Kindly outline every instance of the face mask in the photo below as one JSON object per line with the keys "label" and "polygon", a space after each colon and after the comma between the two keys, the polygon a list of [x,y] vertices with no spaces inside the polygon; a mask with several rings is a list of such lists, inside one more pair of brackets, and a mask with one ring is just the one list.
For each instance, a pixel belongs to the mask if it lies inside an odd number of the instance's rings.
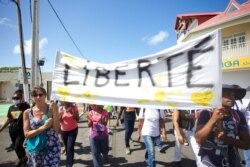
{"label": "face mask", "polygon": [[16,105],[20,103],[20,100],[12,100],[13,104]]}

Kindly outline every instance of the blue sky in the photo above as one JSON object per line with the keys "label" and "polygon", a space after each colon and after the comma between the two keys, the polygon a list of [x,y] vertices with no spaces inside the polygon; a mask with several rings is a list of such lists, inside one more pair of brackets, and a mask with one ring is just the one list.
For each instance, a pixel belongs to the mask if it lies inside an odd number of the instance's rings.
{"label": "blue sky", "polygon": [[[176,34],[174,30],[176,15],[181,14],[211,12],[223,12],[226,8],[229,0],[97,0],[50,0],[51,3],[68,31],[81,52],[79,52],[67,34],[57,18],[47,0],[40,0],[39,34],[40,42],[39,56],[46,59],[45,65],[42,67],[42,71],[52,71],[57,50],[63,51],[72,55],[83,58],[102,63],[111,63],[146,56],[170,47],[176,45]],[[0,67],[7,66],[13,67],[16,66],[21,66],[21,60],[19,48],[19,41],[16,6],[11,0],[0,0]],[[31,62],[32,16],[33,0],[21,0],[21,5],[26,63],[26,67],[30,67]],[[246,0],[238,0],[241,3]]]}

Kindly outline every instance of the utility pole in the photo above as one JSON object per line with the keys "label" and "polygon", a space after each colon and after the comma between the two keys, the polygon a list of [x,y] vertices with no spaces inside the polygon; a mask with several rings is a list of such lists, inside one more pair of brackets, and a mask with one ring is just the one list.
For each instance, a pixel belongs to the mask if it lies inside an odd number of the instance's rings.
{"label": "utility pole", "polygon": [[38,63],[39,55],[39,0],[34,0],[33,8],[33,12],[32,29],[32,49],[31,54],[32,52],[31,63],[31,86],[32,88],[39,85]]}
{"label": "utility pole", "polygon": [[25,55],[24,51],[23,36],[22,21],[20,5],[20,0],[14,0],[12,1],[16,4],[17,8],[18,21],[19,29],[19,35],[20,45],[20,49],[22,65],[23,81],[23,86],[24,100],[28,102],[29,102],[29,95],[28,84],[26,70]]}

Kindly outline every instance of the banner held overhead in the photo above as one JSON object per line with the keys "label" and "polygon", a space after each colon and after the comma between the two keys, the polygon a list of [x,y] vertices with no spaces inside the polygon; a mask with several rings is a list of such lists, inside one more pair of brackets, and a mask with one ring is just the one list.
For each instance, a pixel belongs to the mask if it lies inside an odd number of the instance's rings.
{"label": "banner held overhead", "polygon": [[53,73],[52,86],[52,99],[82,103],[90,103],[95,104],[142,107],[161,108],[176,108],[180,109],[195,108],[210,108],[220,105],[221,93],[221,58],[220,29],[188,42],[182,43],[154,54],[136,59],[110,64],[104,64],[95,62],[81,58],[75,57],[63,52],[58,51],[56,56],[55,65]]}

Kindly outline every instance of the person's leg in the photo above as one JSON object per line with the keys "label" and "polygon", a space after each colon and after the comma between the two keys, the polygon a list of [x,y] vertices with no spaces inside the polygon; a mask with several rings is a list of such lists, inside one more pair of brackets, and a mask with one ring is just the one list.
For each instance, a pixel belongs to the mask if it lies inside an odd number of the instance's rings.
{"label": "person's leg", "polygon": [[142,136],[146,147],[146,151],[148,156],[148,163],[149,167],[155,167],[155,156],[154,145],[153,140],[151,136]]}
{"label": "person's leg", "polygon": [[157,137],[156,136],[154,141],[157,147],[159,152],[161,152],[163,149],[163,143],[160,136]]}
{"label": "person's leg", "polygon": [[126,149],[128,147],[129,148],[130,147],[129,142],[129,120],[125,118],[124,117],[124,121],[125,135],[125,143]]}
{"label": "person's leg", "polygon": [[14,149],[18,158],[18,160],[16,164],[18,166],[20,166],[23,162],[23,160],[25,156],[25,151],[23,147],[23,144],[24,138],[22,142],[18,135],[18,132],[15,133],[12,133],[10,134],[11,140],[14,146]]}
{"label": "person's leg", "polygon": [[180,162],[181,160],[181,144],[179,142],[177,134],[175,130],[174,129],[175,141],[174,156],[174,162]]}
{"label": "person's leg", "polygon": [[130,140],[133,133],[134,129],[135,120],[130,120],[128,122],[129,124],[128,137]]}
{"label": "person's leg", "polygon": [[129,145],[130,138],[130,134],[129,136],[130,132],[130,127],[129,120],[126,118],[124,118],[124,122],[125,132],[125,139],[124,137],[125,141],[125,145],[126,149],[125,150],[126,154],[130,154],[131,153],[130,148],[130,143]]}
{"label": "person's leg", "polygon": [[68,136],[68,132],[66,131],[61,131],[61,139],[64,146],[64,148],[66,152],[67,155],[67,144]]}
{"label": "person's leg", "polygon": [[186,137],[189,142],[194,153],[196,159],[196,163],[197,167],[201,167],[202,166],[201,161],[201,159],[199,155],[198,155],[200,147],[198,143],[197,143],[194,134],[195,136],[195,132],[193,131],[188,131],[184,134],[186,134]]}
{"label": "person's leg", "polygon": [[102,161],[101,157],[100,146],[102,140],[98,141],[100,140],[94,140],[93,138],[89,137],[90,147],[93,160],[94,167],[103,167]]}
{"label": "person's leg", "polygon": [[108,155],[109,149],[109,136],[107,136],[102,140],[100,142],[100,152],[102,153],[105,163],[109,163],[109,159]]}
{"label": "person's leg", "polygon": [[25,139],[24,135],[19,133],[16,139],[15,146],[16,153],[18,157],[18,158],[24,160],[22,159],[26,158],[26,153],[24,148],[23,145]]}
{"label": "person's leg", "polygon": [[18,134],[13,133],[9,133],[9,134],[11,141],[11,142],[13,146],[13,150],[15,150],[15,143],[17,135]]}
{"label": "person's leg", "polygon": [[[10,136],[12,144],[13,142],[13,147],[16,152],[16,141],[18,135],[15,133],[11,133],[9,134]],[[16,154],[17,154],[18,153],[16,153]]]}
{"label": "person's leg", "polygon": [[18,134],[16,141],[16,145],[15,143],[16,147],[16,152],[19,159],[21,160],[20,165],[21,166],[26,166],[27,160],[29,158],[27,158],[25,149],[23,143],[24,145],[25,137],[22,131]]}
{"label": "person's leg", "polygon": [[10,130],[9,128],[9,136],[11,140],[11,143],[8,147],[4,148],[9,152],[9,151],[13,151],[14,149],[14,143],[12,142]]}
{"label": "person's leg", "polygon": [[246,150],[243,150],[244,158],[246,163],[246,167],[250,167],[250,149]]}
{"label": "person's leg", "polygon": [[60,132],[59,136],[60,134],[60,142],[62,143],[61,146],[61,154],[65,154],[66,150],[64,142],[62,138],[61,131]]}
{"label": "person's leg", "polygon": [[78,128],[74,129],[68,132],[67,146],[66,151],[67,149],[66,154],[66,167],[72,167],[74,162],[74,147],[76,139],[78,132]]}

